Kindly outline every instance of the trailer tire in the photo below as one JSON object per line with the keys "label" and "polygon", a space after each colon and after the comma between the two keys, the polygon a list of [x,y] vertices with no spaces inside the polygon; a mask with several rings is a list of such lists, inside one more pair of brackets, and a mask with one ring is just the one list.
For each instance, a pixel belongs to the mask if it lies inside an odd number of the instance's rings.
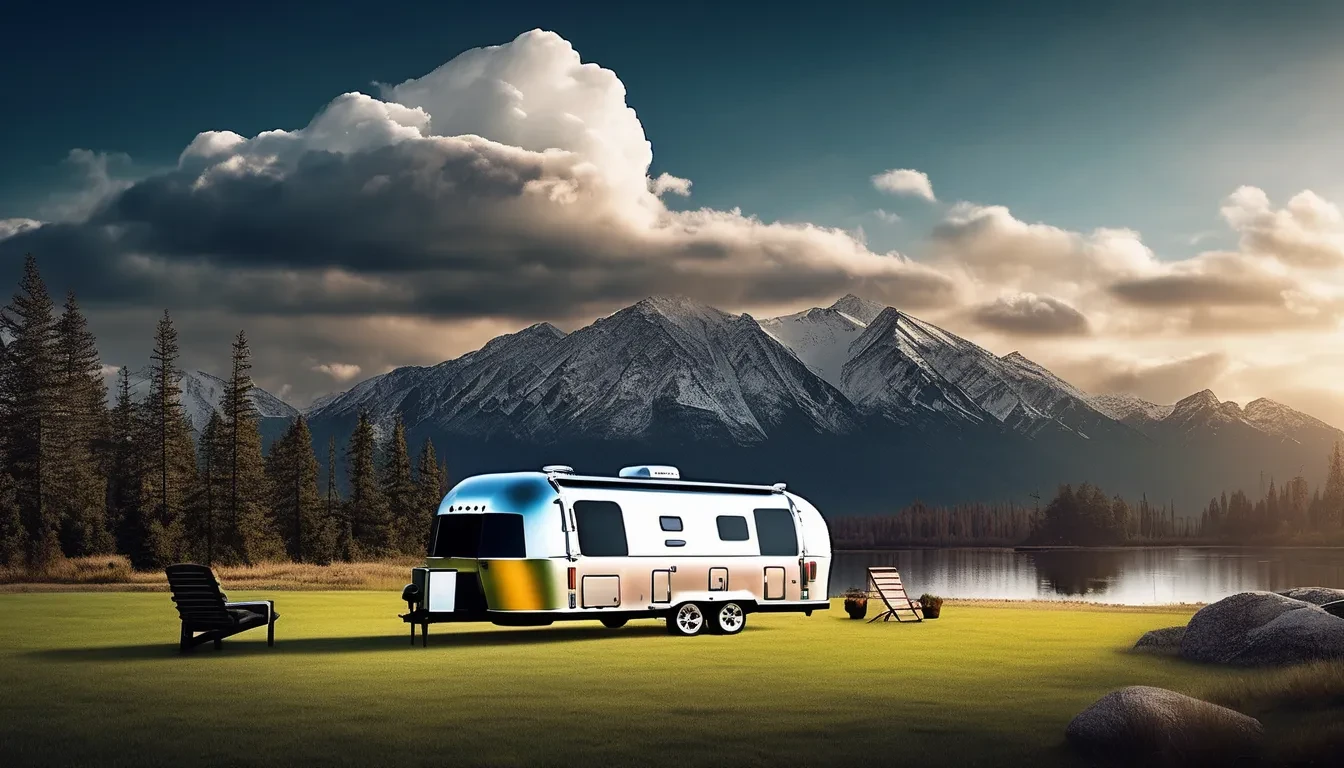
{"label": "trailer tire", "polygon": [[603,625],[610,629],[618,629],[622,627],[627,623],[628,619],[622,616],[611,616],[607,617],[602,617],[600,620]]}
{"label": "trailer tire", "polygon": [[735,602],[727,602],[718,607],[714,612],[711,624],[711,630],[717,634],[728,635],[734,635],[740,633],[745,626],[746,622],[747,611],[739,604]]}
{"label": "trailer tire", "polygon": [[702,605],[688,602],[678,606],[667,616],[667,626],[670,634],[687,637],[701,634],[707,627],[709,623],[707,612]]}

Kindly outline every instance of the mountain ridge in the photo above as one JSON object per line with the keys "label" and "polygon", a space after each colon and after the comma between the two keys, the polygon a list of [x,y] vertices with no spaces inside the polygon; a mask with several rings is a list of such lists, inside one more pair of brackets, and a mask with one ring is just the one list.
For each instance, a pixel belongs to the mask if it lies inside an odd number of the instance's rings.
{"label": "mountain ridge", "polygon": [[[381,434],[400,416],[415,440],[427,438],[464,471],[492,471],[534,458],[571,464],[666,459],[691,475],[726,479],[779,470],[854,510],[888,507],[897,501],[1019,497],[1062,481],[1090,479],[1127,494],[1151,493],[1193,505],[1257,472],[1287,472],[1306,463],[1323,464],[1328,444],[1344,434],[1319,420],[1262,397],[1243,408],[1203,390],[1167,407],[1128,396],[1088,394],[1016,351],[1001,356],[910,314],[847,294],[831,305],[758,321],[682,297],[650,297],[567,334],[543,322],[493,339],[481,348],[435,366],[399,368],[364,381],[307,409],[315,433],[345,439],[359,411],[367,408]],[[867,476],[862,482],[836,482],[855,471]]]}

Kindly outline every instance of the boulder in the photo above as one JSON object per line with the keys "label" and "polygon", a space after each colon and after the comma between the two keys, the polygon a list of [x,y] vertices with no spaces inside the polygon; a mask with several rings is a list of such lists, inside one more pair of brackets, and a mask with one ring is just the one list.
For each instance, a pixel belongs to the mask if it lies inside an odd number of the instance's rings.
{"label": "boulder", "polygon": [[1179,654],[1181,642],[1186,630],[1186,626],[1176,626],[1149,631],[1142,636],[1134,646],[1134,650],[1156,653],[1173,654]]}
{"label": "boulder", "polygon": [[1181,640],[1180,656],[1198,661],[1239,666],[1256,666],[1290,664],[1321,659],[1344,658],[1344,619],[1331,615],[1316,605],[1270,592],[1247,592],[1234,595],[1204,607],[1192,617]]}
{"label": "boulder", "polygon": [[1320,587],[1298,587],[1278,592],[1277,594],[1298,600],[1318,605],[1344,600],[1344,589],[1336,589]]}
{"label": "boulder", "polygon": [[1074,718],[1066,728],[1066,737],[1070,745],[1080,752],[1112,760],[1119,758],[1139,759],[1145,764],[1194,765],[1227,765],[1258,758],[1264,731],[1259,721],[1230,709],[1165,689],[1145,686],[1132,686],[1107,694]]}

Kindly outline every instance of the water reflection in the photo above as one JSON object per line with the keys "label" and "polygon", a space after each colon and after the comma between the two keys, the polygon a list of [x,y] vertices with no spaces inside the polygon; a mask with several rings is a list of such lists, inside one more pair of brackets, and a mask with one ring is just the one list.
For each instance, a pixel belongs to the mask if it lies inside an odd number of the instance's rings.
{"label": "water reflection", "polygon": [[1156,604],[1212,601],[1237,592],[1251,590],[1280,590],[1295,586],[1321,586],[1344,588],[1344,549],[1206,547],[1202,548],[1128,548],[1081,550],[1016,551],[1003,549],[900,550],[876,552],[838,552],[834,559],[831,582],[832,596],[839,596],[849,586],[865,587],[868,565],[893,565],[899,568],[913,597],[925,591],[953,598],[1020,599],[1060,599],[1129,604]]}

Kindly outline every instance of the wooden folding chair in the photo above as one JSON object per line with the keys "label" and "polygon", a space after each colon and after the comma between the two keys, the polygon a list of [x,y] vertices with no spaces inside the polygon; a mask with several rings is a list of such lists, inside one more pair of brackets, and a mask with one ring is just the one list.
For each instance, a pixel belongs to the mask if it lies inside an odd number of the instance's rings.
{"label": "wooden folding chair", "polygon": [[887,607],[886,611],[870,619],[867,624],[880,619],[887,621],[894,617],[898,622],[903,621],[899,612],[912,612],[915,621],[922,622],[922,606],[907,595],[897,568],[887,566],[868,567],[869,580],[874,590]]}

